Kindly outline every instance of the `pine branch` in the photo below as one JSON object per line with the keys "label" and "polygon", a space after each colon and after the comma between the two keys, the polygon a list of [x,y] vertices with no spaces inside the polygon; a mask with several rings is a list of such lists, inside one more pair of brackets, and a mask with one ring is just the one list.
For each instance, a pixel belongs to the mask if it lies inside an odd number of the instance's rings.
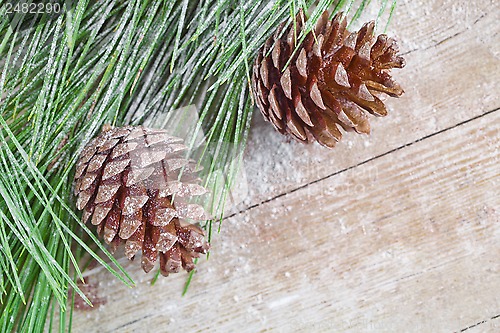
{"label": "pine branch", "polygon": [[[248,135],[253,106],[249,91],[249,73],[255,53],[283,20],[291,21],[299,9],[312,10],[302,37],[309,31],[326,8],[335,8],[332,14],[343,9],[359,15],[370,1],[298,0],[276,1],[246,1],[214,0],[186,1],[133,0],[129,1],[108,0],[100,1],[78,0],[60,16],[6,16],[2,5],[0,28],[0,214],[0,328],[2,332],[20,331],[39,332],[49,323],[51,331],[57,327],[62,332],[70,325],[73,301],[67,297],[70,288],[86,300],[75,281],[84,279],[78,265],[86,252],[127,285],[134,284],[129,276],[95,236],[74,213],[71,181],[77,156],[87,142],[107,123],[117,125],[150,123],[185,132],[193,156],[202,165],[205,184],[214,193],[209,204],[214,217],[222,217],[225,200],[241,163],[243,149]],[[196,106],[197,120],[186,129],[181,127],[192,103]],[[61,311],[59,324],[52,322],[56,307]],[[386,8],[387,0],[380,2],[380,17]],[[213,227],[210,221],[207,228],[211,237]],[[394,9],[395,0],[391,5],[390,14]]]}

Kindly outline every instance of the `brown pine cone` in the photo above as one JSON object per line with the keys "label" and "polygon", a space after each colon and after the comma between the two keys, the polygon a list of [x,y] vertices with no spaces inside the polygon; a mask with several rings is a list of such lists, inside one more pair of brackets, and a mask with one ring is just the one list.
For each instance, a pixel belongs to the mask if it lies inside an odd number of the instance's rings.
{"label": "brown pine cone", "polygon": [[[403,57],[397,56],[398,48],[395,41],[385,35],[379,35],[377,39],[373,36],[374,22],[367,23],[355,34],[346,30],[346,20],[340,12],[331,21],[326,10],[313,31],[307,35],[297,52],[292,55],[305,21],[303,13],[299,12],[295,20],[296,31],[293,23],[287,27],[282,24],[259,52],[254,64],[252,76],[252,88],[256,103],[266,120],[270,121],[281,134],[288,134],[306,144],[315,141],[332,149],[342,136],[338,126],[347,131],[354,130],[359,133],[369,133],[370,126],[364,110],[377,116],[385,116],[387,112],[385,105],[379,98],[381,92],[397,98],[403,94],[403,90],[389,75],[390,68],[402,68],[405,63]],[[289,66],[285,66],[290,59]]]}
{"label": "brown pine cone", "polygon": [[114,251],[121,243],[125,243],[125,253],[129,259],[134,258],[136,252],[142,249],[142,267],[146,273],[152,269],[159,255],[161,274],[166,275],[179,271],[181,266],[189,272],[194,268],[193,259],[206,252],[210,246],[204,240],[204,231],[196,225],[179,220],[182,218],[200,221],[208,219],[201,206],[184,202],[185,198],[206,194],[206,189],[197,184],[196,169],[193,161],[186,160],[182,154],[186,148],[180,139],[169,135],[163,130],[151,129],[139,127],[107,128],[97,137],[88,143],[82,152],[76,168],[74,193],[77,197],[76,207],[83,212],[83,222],[90,220],[92,224],[97,226],[97,232]]}

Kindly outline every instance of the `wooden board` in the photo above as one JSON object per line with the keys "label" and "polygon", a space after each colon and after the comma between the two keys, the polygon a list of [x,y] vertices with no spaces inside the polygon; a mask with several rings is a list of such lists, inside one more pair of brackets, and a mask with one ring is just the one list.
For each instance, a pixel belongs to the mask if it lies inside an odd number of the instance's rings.
{"label": "wooden board", "polygon": [[500,332],[500,104],[500,6],[490,1],[435,1],[433,5],[400,0],[390,32],[400,37],[408,66],[395,75],[407,92],[402,99],[389,101],[390,116],[373,120],[370,137],[348,134],[335,150],[286,142],[256,113],[244,166],[246,176],[233,196],[237,206],[231,208],[220,234],[215,237],[210,261],[201,260],[188,294],[182,298],[181,291],[186,275],[182,274],[159,280],[155,286],[150,285],[151,275],[142,274],[138,263],[119,259],[137,280],[137,287],[130,290],[99,267],[86,273],[93,295],[100,305],[93,309],[75,311],[73,332],[228,332],[232,331],[323,332]]}

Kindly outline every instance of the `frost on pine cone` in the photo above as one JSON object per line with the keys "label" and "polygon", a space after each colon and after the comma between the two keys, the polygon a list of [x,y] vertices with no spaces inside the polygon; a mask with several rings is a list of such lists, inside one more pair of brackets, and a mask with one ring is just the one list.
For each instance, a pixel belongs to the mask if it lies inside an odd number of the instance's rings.
{"label": "frost on pine cone", "polygon": [[403,57],[397,56],[398,48],[395,41],[385,35],[373,36],[374,22],[367,23],[355,34],[346,30],[346,20],[340,12],[332,20],[328,20],[329,14],[325,11],[313,31],[307,35],[297,52],[292,56],[298,38],[305,23],[304,15],[300,11],[293,23],[287,27],[283,23],[260,50],[254,64],[252,76],[252,88],[257,105],[266,119],[282,134],[288,134],[302,142],[308,143],[316,140],[325,147],[333,148],[342,136],[338,126],[347,131],[353,130],[359,133],[369,133],[370,125],[364,110],[376,116],[385,116],[387,112],[385,105],[379,98],[382,92],[396,98],[403,94],[403,89],[391,78],[390,69],[403,67],[405,63]]}
{"label": "frost on pine cone", "polygon": [[[137,252],[142,249],[142,267],[146,273],[151,270],[159,257],[161,274],[166,275],[179,271],[181,266],[188,271],[194,269],[193,258],[207,252],[209,246],[204,240],[203,230],[194,224],[187,223],[183,219],[202,221],[207,219],[205,212],[201,206],[184,202],[186,198],[206,193],[206,189],[199,185],[194,163],[182,157],[182,153],[186,149],[181,139],[168,135],[165,131],[140,127],[108,128],[86,145],[77,164],[74,190],[77,197],[76,207],[83,212],[83,222],[90,220],[92,224],[97,226],[97,232],[114,251],[121,243],[125,243],[125,254],[131,260]],[[183,175],[179,181],[179,173]]]}

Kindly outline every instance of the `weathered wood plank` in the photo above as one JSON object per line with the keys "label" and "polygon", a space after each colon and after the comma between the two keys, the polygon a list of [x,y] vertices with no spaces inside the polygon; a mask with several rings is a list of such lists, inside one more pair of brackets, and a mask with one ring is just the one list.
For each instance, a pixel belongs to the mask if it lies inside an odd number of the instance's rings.
{"label": "weathered wood plank", "polygon": [[155,287],[149,286],[136,263],[128,265],[143,280],[135,290],[127,289],[103,272],[91,276],[91,281],[101,281],[98,291],[108,302],[99,309],[75,315],[75,332],[101,331],[171,331],[182,330],[192,332],[244,330],[249,331],[270,330],[283,331],[420,332],[424,331],[445,332],[458,331],[485,320],[493,328],[499,321],[489,319],[500,314],[500,249],[500,156],[500,110],[406,147],[353,169],[338,174],[228,219],[223,234],[215,239],[211,261],[202,261],[188,296],[183,298],[178,294],[184,279],[180,276],[160,280]]}

